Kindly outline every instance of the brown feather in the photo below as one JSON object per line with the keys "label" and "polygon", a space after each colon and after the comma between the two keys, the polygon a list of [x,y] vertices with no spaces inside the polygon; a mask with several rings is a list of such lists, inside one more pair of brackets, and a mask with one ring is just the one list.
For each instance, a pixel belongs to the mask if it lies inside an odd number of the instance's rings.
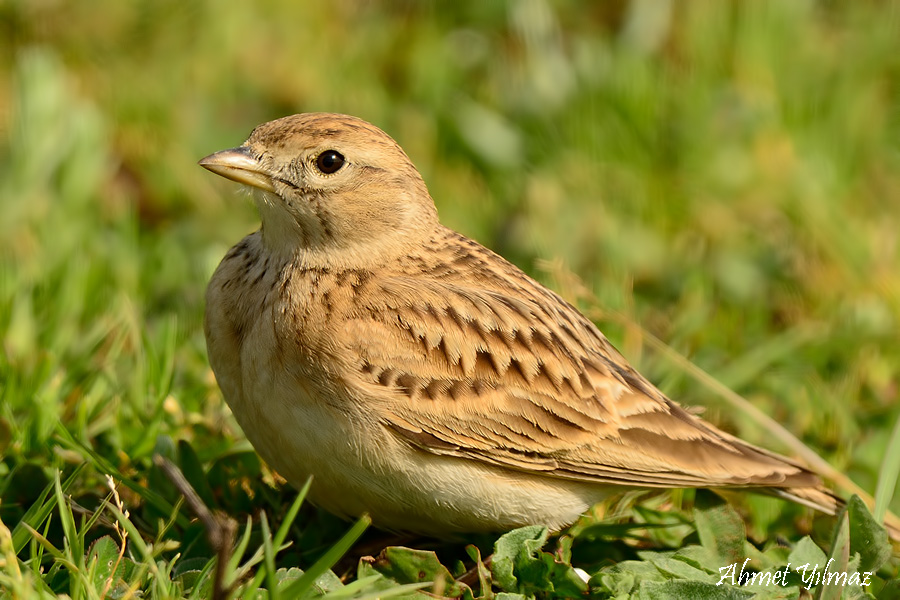
{"label": "brown feather", "polygon": [[[402,260],[358,299],[367,308],[347,317],[337,338],[358,360],[353,385],[372,386],[373,408],[387,428],[422,450],[487,462],[562,478],[639,486],[755,487],[760,486],[815,486],[818,479],[799,465],[730,437],[674,404],[632,368],[597,329],[572,306],[487,249],[467,243],[465,270],[458,270],[445,251],[421,256],[408,272]],[[458,242],[458,233],[443,229],[435,243],[438,248]]]}
{"label": "brown feather", "polygon": [[[483,246],[442,226],[420,175],[397,143],[373,125],[346,115],[316,113],[289,117],[259,126],[241,147],[216,153],[200,161],[209,170],[253,187],[263,227],[228,252],[207,290],[207,341],[212,369],[238,421],[262,457],[297,485],[314,474],[310,497],[339,515],[370,513],[380,526],[426,532],[505,529],[537,522],[561,528],[616,487],[681,487],[754,488],[834,513],[841,504],[810,471],[791,460],[742,441],[689,414],[637,373],[592,323],[568,303]],[[325,173],[317,166],[323,151],[344,157],[337,171]]]}

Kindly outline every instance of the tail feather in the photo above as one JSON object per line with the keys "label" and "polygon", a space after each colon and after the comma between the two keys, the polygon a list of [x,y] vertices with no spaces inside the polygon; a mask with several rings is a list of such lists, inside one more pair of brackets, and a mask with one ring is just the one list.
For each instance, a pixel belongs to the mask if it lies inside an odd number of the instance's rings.
{"label": "tail feather", "polygon": [[846,505],[845,501],[826,488],[822,487],[792,487],[790,488],[772,488],[772,492],[777,496],[794,502],[833,516],[837,515]]}
{"label": "tail feather", "polygon": [[[772,488],[771,492],[777,496],[833,516],[837,515],[846,505],[846,502],[825,487],[793,487],[791,488]],[[888,515],[883,524],[890,538],[896,543],[900,543],[900,522],[892,515]]]}

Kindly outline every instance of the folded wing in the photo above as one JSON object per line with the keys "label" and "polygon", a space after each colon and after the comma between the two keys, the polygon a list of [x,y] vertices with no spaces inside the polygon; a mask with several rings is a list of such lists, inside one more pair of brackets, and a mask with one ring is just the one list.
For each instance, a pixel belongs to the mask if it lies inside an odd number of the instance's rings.
{"label": "folded wing", "polygon": [[[355,385],[376,392],[370,396],[388,399],[373,407],[385,426],[402,438],[425,451],[483,461],[495,465],[557,477],[639,487],[815,487],[819,482],[813,474],[787,459],[748,444],[709,425],[671,401],[634,370],[588,319],[559,297],[517,271],[514,278],[487,279],[484,287],[470,287],[448,274],[441,278],[395,277],[379,282],[379,293],[370,295],[366,308],[345,321],[338,341],[350,347],[358,358]],[[497,281],[510,281],[508,289],[498,289]]]}

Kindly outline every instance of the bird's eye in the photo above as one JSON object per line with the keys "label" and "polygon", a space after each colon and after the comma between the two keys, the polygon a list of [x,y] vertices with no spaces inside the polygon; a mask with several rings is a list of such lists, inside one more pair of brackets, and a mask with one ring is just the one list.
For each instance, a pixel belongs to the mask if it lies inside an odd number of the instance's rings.
{"label": "bird's eye", "polygon": [[316,165],[319,171],[325,174],[332,174],[338,171],[345,163],[345,159],[342,154],[334,150],[327,150],[319,154],[316,160]]}

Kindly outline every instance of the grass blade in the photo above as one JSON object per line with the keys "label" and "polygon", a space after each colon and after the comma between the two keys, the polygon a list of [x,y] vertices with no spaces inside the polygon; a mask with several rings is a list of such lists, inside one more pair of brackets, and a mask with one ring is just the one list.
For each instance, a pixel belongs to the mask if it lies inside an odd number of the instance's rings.
{"label": "grass blade", "polygon": [[[58,441],[64,446],[79,453],[92,463],[99,472],[110,475],[127,487],[164,514],[173,514],[174,506],[160,494],[149,488],[134,481],[125,475],[109,461],[96,452],[79,441],[60,423],[56,429]],[[187,528],[190,524],[190,519],[179,512],[176,516],[176,523],[183,528]]]}
{"label": "grass blade", "polygon": [[353,545],[371,523],[371,518],[367,515],[363,515],[353,526],[350,530],[298,579],[282,590],[282,596],[290,598],[299,597],[310,588],[319,577],[333,566]]}
{"label": "grass blade", "polygon": [[883,523],[900,474],[900,416],[898,416],[888,443],[880,470],[876,489],[873,515],[876,521]]}
{"label": "grass blade", "polygon": [[[52,481],[44,489],[13,530],[12,539],[13,546],[16,554],[20,552],[32,537],[28,528],[37,529],[48,518],[56,504],[55,500],[48,501],[47,498],[56,486],[56,482]],[[61,486],[61,490],[65,492],[79,476],[84,467],[83,463],[77,467]]]}
{"label": "grass blade", "polygon": [[[272,544],[277,552],[281,550],[291,526],[296,517],[309,490],[312,480],[311,476],[301,490],[286,514],[281,525],[275,535]],[[255,575],[250,587],[254,589],[260,585],[265,575],[266,570],[259,570]]]}

